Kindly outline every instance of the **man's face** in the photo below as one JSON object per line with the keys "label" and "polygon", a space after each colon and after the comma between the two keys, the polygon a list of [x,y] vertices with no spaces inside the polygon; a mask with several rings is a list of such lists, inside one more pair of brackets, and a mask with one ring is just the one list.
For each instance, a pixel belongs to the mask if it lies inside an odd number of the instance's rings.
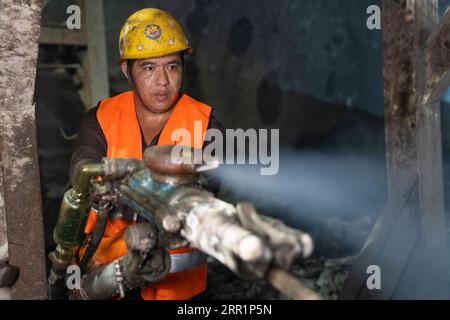
{"label": "man's face", "polygon": [[[136,60],[132,66],[132,75],[136,90],[141,101],[147,109],[155,113],[163,113],[169,110],[175,103],[178,99],[182,80],[182,61],[179,53],[161,57]],[[126,72],[126,61],[122,65],[122,70]]]}

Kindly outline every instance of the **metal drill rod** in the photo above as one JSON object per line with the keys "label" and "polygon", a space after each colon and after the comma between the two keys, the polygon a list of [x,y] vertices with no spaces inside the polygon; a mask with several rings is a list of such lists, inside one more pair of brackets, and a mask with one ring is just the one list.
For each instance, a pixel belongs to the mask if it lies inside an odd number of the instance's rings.
{"label": "metal drill rod", "polygon": [[278,267],[273,267],[275,268],[270,269],[267,275],[267,279],[270,284],[279,291],[285,295],[294,299],[295,300],[322,300],[322,298],[319,294],[312,290],[304,286],[299,280],[283,269]]}

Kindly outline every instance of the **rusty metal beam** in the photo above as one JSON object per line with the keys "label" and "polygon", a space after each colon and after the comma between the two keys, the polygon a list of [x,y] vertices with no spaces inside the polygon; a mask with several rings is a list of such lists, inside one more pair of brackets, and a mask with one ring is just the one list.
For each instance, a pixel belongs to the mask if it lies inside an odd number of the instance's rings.
{"label": "rusty metal beam", "polygon": [[1,171],[3,178],[3,189],[1,190],[6,218],[9,253],[9,263],[20,267],[20,273],[17,281],[11,288],[10,299],[43,299],[47,297],[46,286],[44,243],[38,164],[36,142],[35,111],[33,100],[36,70],[42,1],[38,0],[16,1],[0,0],[1,11],[0,20],[0,61],[7,61],[0,70],[0,131]]}
{"label": "rusty metal beam", "polygon": [[450,9],[442,19],[440,24],[430,36],[426,43],[425,50],[426,91],[424,95],[424,104],[432,104],[440,100],[450,85]]}
{"label": "rusty metal beam", "polygon": [[408,1],[399,2],[390,0],[382,0],[382,19],[383,75],[384,81],[385,115],[386,147],[388,187],[390,195],[397,180],[407,172],[415,169],[417,165],[417,153],[415,141],[416,111],[415,107],[417,78],[415,67],[415,53],[417,49],[414,45],[416,36],[413,9]]}
{"label": "rusty metal beam", "polygon": [[[416,54],[416,66],[418,74],[417,97],[416,105],[417,125],[416,141],[418,156],[419,198],[421,229],[421,240],[416,250],[420,251],[420,255],[416,253],[409,269],[413,269],[410,273],[418,275],[418,266],[427,273],[423,279],[424,283],[417,294],[427,297],[449,297],[450,293],[449,282],[447,234],[444,198],[441,120],[441,113],[440,100],[444,91],[438,86],[449,67],[449,49],[445,47],[445,42],[449,39],[446,33],[450,28],[450,17],[447,13],[442,23],[438,28],[438,8],[437,1],[423,0],[415,0],[416,12],[416,19],[417,45],[419,49]],[[441,92],[438,98],[430,99],[430,94],[435,95]],[[406,267],[405,274],[409,271]]]}
{"label": "rusty metal beam", "polygon": [[[438,30],[430,36],[438,23],[438,11],[437,0],[382,0],[382,16],[386,141],[389,192],[390,197],[387,208],[381,215],[364,248],[344,288],[341,298],[377,299],[382,298],[448,298],[450,294],[448,279],[448,257],[444,203],[440,111],[439,100],[426,104],[427,93],[437,89],[438,82],[429,83],[431,77],[445,78],[448,67],[448,54],[445,44],[447,37],[448,15]],[[377,264],[384,270],[381,290],[374,291],[368,290],[365,286],[366,275],[364,271],[371,264]],[[403,177],[417,177],[417,185],[412,189],[409,183],[402,183],[404,191],[399,192],[395,186]],[[414,190],[406,208],[395,204],[401,195],[409,190]]]}

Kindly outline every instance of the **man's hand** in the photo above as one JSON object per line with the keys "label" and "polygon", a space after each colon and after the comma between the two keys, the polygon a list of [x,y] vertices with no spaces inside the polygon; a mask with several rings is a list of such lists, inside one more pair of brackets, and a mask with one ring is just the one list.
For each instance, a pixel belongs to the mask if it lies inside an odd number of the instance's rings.
{"label": "man's hand", "polygon": [[[131,288],[143,287],[147,284],[157,282],[163,280],[170,270],[170,255],[167,251],[163,250],[157,250],[149,254],[146,259],[143,263],[140,269],[136,270],[133,267],[134,263],[132,260],[135,258],[127,259],[131,256],[127,256],[122,262],[123,268],[123,275],[128,287]],[[130,254],[135,256],[135,253]]]}
{"label": "man's hand", "polygon": [[123,298],[128,290],[143,287],[148,284],[162,280],[170,271],[170,254],[164,249],[158,248],[158,241],[157,230],[155,226],[146,222],[142,222],[128,227],[125,232],[125,240],[128,250],[126,255],[106,265],[97,268],[82,277],[81,288],[70,293],[69,299],[97,300],[102,299],[111,299],[119,294]]}
{"label": "man's hand", "polygon": [[125,241],[127,245],[128,252],[121,261],[122,270],[124,278],[128,286],[134,288],[153,282],[157,282],[163,279],[170,271],[170,255],[165,249],[157,248],[157,230],[155,226],[149,223],[144,222],[129,226],[125,232]]}

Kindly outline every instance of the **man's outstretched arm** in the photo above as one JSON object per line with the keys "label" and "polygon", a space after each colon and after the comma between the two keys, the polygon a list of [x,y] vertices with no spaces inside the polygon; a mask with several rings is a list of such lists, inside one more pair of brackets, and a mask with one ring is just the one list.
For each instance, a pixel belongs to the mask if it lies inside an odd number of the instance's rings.
{"label": "man's outstretched arm", "polygon": [[97,107],[88,111],[85,115],[81,123],[77,138],[75,144],[75,148],[71,158],[69,173],[71,183],[73,184],[76,177],[79,167],[86,163],[97,163],[101,161],[101,159],[107,155],[107,142],[96,116],[97,111]]}

